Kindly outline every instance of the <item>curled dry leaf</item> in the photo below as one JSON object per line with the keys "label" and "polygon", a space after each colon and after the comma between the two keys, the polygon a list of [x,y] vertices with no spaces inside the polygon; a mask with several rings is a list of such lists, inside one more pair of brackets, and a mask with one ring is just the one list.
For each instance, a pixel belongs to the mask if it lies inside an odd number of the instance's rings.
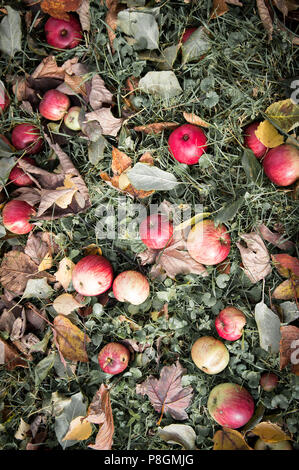
{"label": "curled dry leaf", "polygon": [[183,113],[184,118],[188,123],[207,128],[211,125],[205,121],[198,116],[194,113],[190,113],[184,112]]}
{"label": "curled dry leaf", "polygon": [[114,175],[120,175],[131,166],[132,162],[131,158],[126,155],[126,154],[115,147],[113,147],[112,152],[112,161],[111,168],[113,172]]}
{"label": "curled dry leaf", "polygon": [[273,232],[267,227],[263,224],[262,224],[258,226],[258,229],[263,239],[271,243],[279,248],[283,250],[291,250],[295,247],[294,243],[288,240],[284,240],[283,236],[281,233]]}
{"label": "curled dry leaf", "polygon": [[280,347],[280,370],[284,369],[289,363],[291,365],[291,369],[294,374],[299,375],[299,328],[295,326],[290,325],[280,327],[281,334]]}
{"label": "curled dry leaf", "polygon": [[17,367],[23,367],[27,368],[28,366],[27,362],[23,359],[22,358],[17,350],[13,345],[9,345],[5,340],[0,337],[0,365],[4,365],[7,370],[12,370]]}
{"label": "curled dry leaf", "polygon": [[272,269],[270,262],[270,257],[266,247],[262,239],[259,234],[255,232],[250,232],[252,233],[240,235],[240,238],[246,243],[246,247],[239,243],[236,244],[240,251],[241,256],[244,268],[244,272],[253,284],[263,279],[269,274],[271,273]]}
{"label": "curled dry leaf", "polygon": [[112,113],[110,108],[103,107],[91,112],[85,114],[83,124],[86,124],[95,121],[99,123],[101,127],[103,135],[108,135],[116,137],[123,123],[123,119],[114,117]]}
{"label": "curled dry leaf", "polygon": [[192,450],[196,449],[195,442],[196,444],[196,435],[194,429],[190,426],[182,424],[172,424],[162,428],[158,427],[158,433],[159,437],[168,443],[181,445],[185,450]]}
{"label": "curled dry leaf", "polygon": [[175,129],[175,128],[179,126],[179,123],[173,122],[156,122],[154,123],[148,124],[140,126],[135,126],[134,129],[137,132],[143,132],[146,134],[158,134],[165,130]]}
{"label": "curled dry leaf", "polygon": [[101,108],[103,104],[104,103],[108,104],[112,104],[112,100],[113,96],[111,92],[107,89],[103,80],[99,75],[94,75],[91,81],[91,83],[89,95],[89,102],[91,106],[94,111]]}
{"label": "curled dry leaf", "polygon": [[183,376],[186,371],[177,360],[176,364],[169,366],[164,366],[161,371],[159,380],[150,375],[143,383],[136,385],[136,394],[147,395],[148,396],[155,410],[161,414],[160,418],[157,424],[159,425],[164,414],[169,415],[174,419],[179,420],[183,420],[189,418],[186,409],[190,404],[193,397],[193,390],[191,386],[183,387],[181,383],[182,374]]}
{"label": "curled dry leaf", "polygon": [[102,384],[100,388],[95,395],[89,407],[86,420],[100,425],[100,427],[94,444],[90,444],[89,447],[96,450],[111,450],[113,442],[114,428],[114,423],[111,405],[109,388],[106,385]]}
{"label": "curled dry leaf", "polygon": [[281,442],[287,440],[291,440],[291,437],[284,432],[277,424],[269,422],[261,422],[251,429],[251,432],[258,436],[265,442],[270,443],[274,443]]}
{"label": "curled dry leaf", "polygon": [[106,6],[108,9],[105,20],[107,27],[107,32],[111,49],[114,54],[115,50],[113,46],[113,42],[116,36],[115,32],[117,28],[117,16],[120,11],[126,6],[122,6],[118,0],[106,0]]}
{"label": "curled dry leaf", "polygon": [[83,31],[90,31],[90,1],[88,0],[82,0],[81,4],[77,10],[77,14],[79,15],[79,18]]}
{"label": "curled dry leaf", "polygon": [[268,34],[269,41],[273,40],[272,39],[273,29],[273,22],[270,14],[265,2],[265,0],[256,0],[256,2],[258,10],[259,15],[264,27],[266,30]]}
{"label": "curled dry leaf", "polygon": [[48,14],[53,17],[60,19],[68,20],[69,18],[68,12],[73,12],[77,10],[80,6],[83,0],[42,0],[41,4],[41,8],[43,12]]}
{"label": "curled dry leaf", "polygon": [[64,359],[75,361],[88,362],[88,358],[86,350],[86,343],[90,342],[90,338],[75,325],[67,318],[63,315],[59,314],[54,319],[53,326],[54,324],[54,331],[56,335],[56,339],[60,352]]}
{"label": "curled dry leaf", "polygon": [[214,445],[213,450],[223,451],[226,450],[239,450],[237,451],[246,450],[253,450],[246,442],[244,437],[239,431],[225,427],[224,427],[216,432],[213,438]]}

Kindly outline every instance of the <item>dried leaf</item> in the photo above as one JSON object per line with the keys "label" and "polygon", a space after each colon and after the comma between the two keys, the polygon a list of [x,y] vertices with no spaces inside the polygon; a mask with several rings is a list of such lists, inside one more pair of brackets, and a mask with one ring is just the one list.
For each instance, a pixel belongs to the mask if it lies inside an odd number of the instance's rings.
{"label": "dried leaf", "polygon": [[72,278],[72,271],[75,265],[70,258],[64,257],[59,263],[59,268],[57,272],[55,273],[55,277],[58,282],[60,282],[64,289],[67,290],[71,282]]}
{"label": "dried leaf", "polygon": [[103,104],[103,103],[112,104],[113,95],[112,94],[106,87],[104,82],[102,78],[98,75],[94,75],[91,81],[91,84],[89,96],[89,102],[93,110],[96,110],[101,108]]}
{"label": "dried leaf", "polygon": [[265,113],[270,120],[279,127],[282,131],[288,132],[296,128],[299,124],[299,104],[293,102],[290,98],[285,100],[279,101],[272,104],[266,109]]}
{"label": "dried leaf", "polygon": [[161,414],[158,424],[159,425],[164,414],[169,415],[174,419],[179,420],[183,420],[188,419],[188,415],[185,409],[189,406],[193,396],[193,390],[191,386],[183,387],[182,388],[181,381],[182,376],[186,371],[177,360],[177,362],[171,366],[164,366],[161,371],[159,380],[150,375],[143,383],[136,385],[136,394],[147,395],[148,396],[155,410]]}
{"label": "dried leaf", "polygon": [[86,343],[90,342],[90,338],[84,333],[66,317],[59,314],[54,319],[53,323],[55,328],[56,336],[57,343],[59,347],[59,350],[64,358],[69,360],[74,361],[88,362],[88,357],[86,351]]}
{"label": "dried leaf", "polygon": [[27,362],[23,360],[19,353],[14,347],[14,346],[8,344],[5,340],[0,337],[0,365],[4,365],[7,370],[12,370],[16,367],[23,367],[27,368],[28,366]]}
{"label": "dried leaf", "polygon": [[143,132],[146,134],[158,134],[166,130],[170,129],[174,129],[179,126],[179,123],[171,122],[156,122],[154,123],[148,124],[140,126],[135,126],[134,129],[137,132]]}
{"label": "dried leaf", "polygon": [[245,440],[243,435],[239,431],[225,427],[224,427],[216,432],[213,438],[214,445],[213,450],[219,451],[230,450],[236,450],[241,451],[248,450],[252,450]]}
{"label": "dried leaf", "polygon": [[54,300],[53,305],[53,306],[57,313],[59,313],[67,316],[68,315],[73,311],[77,309],[82,307],[82,304],[77,301],[71,294],[65,293],[59,296]]}
{"label": "dried leaf", "polygon": [[287,254],[274,254],[276,255],[271,255],[272,260],[275,266],[275,267],[278,271],[283,277],[295,279],[299,279],[299,259],[295,257],[293,257]]}
{"label": "dried leaf", "polygon": [[266,30],[268,34],[269,41],[273,40],[272,39],[273,27],[273,22],[270,14],[265,2],[265,0],[256,0],[256,2],[258,10],[259,15],[264,27]]}
{"label": "dried leaf", "polygon": [[158,427],[158,433],[159,437],[168,443],[173,444],[178,444],[182,446],[186,450],[192,450],[196,449],[195,442],[196,444],[196,436],[195,432],[191,426],[182,424],[172,424],[162,428]]}
{"label": "dried leaf", "polygon": [[77,13],[79,16],[79,18],[82,28],[83,31],[90,31],[90,1],[88,0],[82,0],[80,7],[77,9]]}
{"label": "dried leaf", "polygon": [[113,46],[113,42],[116,36],[115,32],[117,28],[117,16],[119,12],[124,7],[119,4],[118,0],[111,0],[110,2],[106,1],[106,5],[108,9],[106,16],[105,21],[107,25],[107,32],[111,49],[114,54],[115,50]]}
{"label": "dried leaf", "polygon": [[286,240],[283,239],[283,235],[280,233],[273,232],[263,224],[262,224],[258,226],[258,229],[261,235],[264,239],[265,240],[271,243],[279,248],[283,250],[292,250],[295,246],[293,242]]}
{"label": "dried leaf", "polygon": [[90,423],[83,417],[85,416],[77,416],[77,417],[73,419],[70,423],[68,432],[66,434],[62,440],[62,441],[69,440],[73,440],[80,441],[88,439],[92,433],[92,427]]}
{"label": "dried leaf", "polygon": [[95,395],[89,407],[87,417],[86,419],[91,422],[95,422],[100,424],[100,428],[96,437],[96,442],[87,446],[96,450],[111,450],[113,442],[114,428],[114,424],[112,410],[111,406],[109,389],[106,385],[102,384],[100,388]]}
{"label": "dried leaf", "polygon": [[290,300],[295,298],[296,300],[299,296],[299,281],[297,280],[288,279],[288,280],[283,281],[280,285],[276,287],[272,295],[273,299],[284,300]]}
{"label": "dried leaf", "polygon": [[103,135],[108,135],[116,137],[121,127],[123,122],[123,118],[115,118],[112,113],[110,108],[101,108],[91,112],[85,114],[83,124],[86,124],[95,121],[99,123],[101,127]]}
{"label": "dried leaf", "polygon": [[126,155],[126,154],[115,147],[113,147],[112,150],[112,161],[111,168],[115,176],[116,175],[120,175],[131,166],[132,162],[131,158]]}
{"label": "dried leaf", "polygon": [[280,350],[280,370],[284,369],[288,364],[292,364],[292,369],[291,369],[294,374],[299,375],[299,328],[291,325],[282,326],[280,330],[281,331]]}
{"label": "dried leaf", "polygon": [[207,128],[211,125],[205,121],[198,116],[194,113],[190,113],[184,112],[183,113],[184,118],[188,123]]}
{"label": "dried leaf", "polygon": [[52,255],[49,248],[48,244],[41,239],[42,232],[34,233],[30,232],[28,236],[26,245],[24,251],[38,266],[38,270],[41,271],[51,268],[52,264]]}
{"label": "dried leaf", "polygon": [[26,423],[21,417],[19,426],[14,436],[16,440],[23,440],[27,438],[30,430],[30,424]]}
{"label": "dried leaf", "polygon": [[281,336],[280,329],[280,320],[277,314],[276,314],[263,302],[259,302],[255,307],[255,319],[257,324],[259,336],[260,347],[265,350],[271,353],[277,353],[279,350],[279,344]]}
{"label": "dried leaf", "polygon": [[73,12],[77,10],[80,6],[83,0],[42,0],[41,4],[41,8],[43,12],[48,14],[53,17],[60,19],[68,20],[69,18],[68,12]]}
{"label": "dried leaf", "polygon": [[287,440],[291,440],[291,437],[286,434],[277,424],[269,422],[261,422],[251,429],[251,432],[258,436],[265,442],[270,443],[274,443],[283,441]]}
{"label": "dried leaf", "polygon": [[283,144],[284,140],[284,136],[278,132],[274,126],[267,120],[263,120],[259,125],[255,132],[256,137],[267,147],[269,148],[273,148],[282,144]]}
{"label": "dried leaf", "polygon": [[251,281],[251,282],[255,283],[264,278],[271,273],[272,269],[270,262],[270,257],[266,247],[260,235],[255,232],[250,232],[252,233],[240,235],[240,238],[246,243],[247,247],[245,247],[240,243],[236,244],[240,251],[245,273]]}

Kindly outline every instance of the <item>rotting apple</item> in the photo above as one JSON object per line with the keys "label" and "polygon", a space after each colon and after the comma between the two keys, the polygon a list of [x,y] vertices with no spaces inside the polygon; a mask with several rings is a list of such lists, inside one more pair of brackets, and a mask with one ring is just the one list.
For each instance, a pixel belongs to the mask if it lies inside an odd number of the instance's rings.
{"label": "rotting apple", "polygon": [[104,256],[98,255],[87,255],[80,260],[75,266],[72,273],[72,281],[74,289],[80,294],[86,296],[96,296],[101,294],[108,290],[111,287],[113,279],[113,269],[111,264]]}
{"label": "rotting apple", "polygon": [[205,134],[203,130],[199,127],[195,125],[191,124],[183,124],[172,131],[169,137],[168,142],[168,148],[170,153],[174,159],[180,162],[188,165],[192,165],[198,163],[198,161],[207,148],[207,139]]}
{"label": "rotting apple", "polygon": [[122,372],[127,368],[130,358],[130,353],[128,348],[122,344],[116,342],[112,342],[105,345],[101,350],[98,355],[98,361],[101,369],[106,373],[114,375],[118,374]]}
{"label": "rotting apple", "polygon": [[279,379],[277,375],[273,373],[267,372],[266,372],[262,374],[260,380],[260,384],[264,391],[269,392],[273,391],[277,386],[279,381]]}
{"label": "rotting apple", "polygon": [[197,339],[194,343],[191,349],[191,356],[193,361],[198,368],[207,374],[212,375],[216,374],[224,370],[227,366],[229,362],[229,352],[224,343],[217,339],[213,337],[209,336],[204,336]]}
{"label": "rotting apple", "polygon": [[8,202],[4,207],[2,213],[2,219],[4,227],[11,232],[19,235],[28,233],[33,229],[34,225],[29,222],[30,218],[36,214],[35,208],[24,201],[14,199]]}
{"label": "rotting apple", "polygon": [[47,20],[44,30],[45,30],[46,40],[48,44],[56,48],[63,49],[71,49],[78,46],[83,36],[82,29],[79,20],[73,15],[69,15],[70,18],[69,21],[52,17]]}
{"label": "rotting apple", "polygon": [[280,450],[278,451],[285,450],[293,450],[293,448],[290,442],[291,441],[286,440],[278,442],[266,442],[264,441],[260,438],[258,438],[254,446],[254,450],[267,450],[265,451],[272,450]]}
{"label": "rotting apple", "polygon": [[217,228],[212,219],[206,219],[197,223],[190,231],[187,238],[187,249],[191,257],[196,260],[196,261],[205,265],[214,265],[223,261],[228,255],[230,251],[231,241],[229,233],[227,232],[227,228],[221,223]]}
{"label": "rotting apple", "polygon": [[260,123],[261,122],[255,121],[245,127],[244,132],[244,146],[250,149],[258,159],[262,158],[264,156],[268,149],[257,137],[255,133]]}
{"label": "rotting apple", "polygon": [[265,173],[270,180],[275,184],[279,186],[288,186],[294,183],[299,177],[299,149],[293,145],[287,144],[283,144],[270,150],[265,157],[262,162]]}
{"label": "rotting apple", "polygon": [[70,106],[70,98],[65,94],[55,89],[50,90],[46,91],[39,105],[39,111],[43,117],[49,120],[53,121],[57,121],[63,118],[67,112]]}
{"label": "rotting apple", "polygon": [[142,241],[148,248],[157,249],[161,249],[166,247],[171,240],[173,232],[173,226],[165,215],[156,213],[158,214],[152,214],[142,221],[139,228],[140,237]]}
{"label": "rotting apple", "polygon": [[250,393],[243,387],[234,383],[223,383],[214,387],[211,391],[209,395],[207,404],[209,412],[212,417],[219,425],[233,429],[239,428],[246,424],[251,418],[254,412],[254,402]]}
{"label": "rotting apple", "polygon": [[76,131],[81,130],[81,124],[80,126],[79,116],[81,111],[81,107],[77,106],[72,106],[74,107],[69,108],[68,112],[65,114],[64,118],[64,122],[67,127],[71,130]]}
{"label": "rotting apple", "polygon": [[237,340],[242,336],[243,332],[243,328],[246,323],[246,318],[242,311],[232,306],[228,306],[219,312],[215,320],[215,325],[217,332],[220,336],[226,340],[233,341]]}
{"label": "rotting apple", "polygon": [[121,302],[127,302],[134,305],[139,305],[143,303],[148,297],[150,292],[150,288],[149,283],[147,279],[144,275],[139,272],[131,270],[128,270],[121,273],[114,279],[113,286],[113,292],[116,299]]}
{"label": "rotting apple", "polygon": [[198,29],[197,27],[189,27],[191,28],[187,28],[184,33],[181,40],[182,40],[183,43],[187,41],[192,34],[192,33]]}
{"label": "rotting apple", "polygon": [[[33,181],[29,175],[25,173],[23,169],[20,167],[18,163],[17,163],[13,169],[11,171],[9,176],[9,180],[13,182],[16,186],[21,186],[19,187],[26,186],[31,186],[33,183]],[[24,155],[23,160],[35,166],[35,160],[32,158]]]}
{"label": "rotting apple", "polygon": [[37,126],[27,123],[22,123],[24,124],[19,124],[15,126],[12,132],[11,137],[11,141],[14,147],[18,150],[26,150],[26,154],[34,154],[38,153],[41,149],[43,145],[43,140],[39,130]]}

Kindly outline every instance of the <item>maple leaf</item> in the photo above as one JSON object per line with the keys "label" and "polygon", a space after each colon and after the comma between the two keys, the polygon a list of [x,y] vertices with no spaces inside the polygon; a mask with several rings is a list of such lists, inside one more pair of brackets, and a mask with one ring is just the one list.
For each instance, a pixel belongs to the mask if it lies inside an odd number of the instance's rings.
{"label": "maple leaf", "polygon": [[89,447],[98,450],[111,450],[113,442],[114,428],[114,423],[111,405],[109,388],[106,385],[102,384],[100,388],[96,393],[88,409],[86,420],[92,423],[99,424],[100,428],[96,437],[96,440],[94,444],[90,444]]}
{"label": "maple leaf", "polygon": [[189,418],[185,409],[189,406],[193,396],[193,391],[192,386],[182,387],[181,380],[182,376],[186,371],[177,360],[176,364],[169,366],[164,366],[161,371],[159,380],[150,375],[143,383],[136,385],[136,394],[147,395],[148,396],[155,410],[161,414],[160,418],[157,425],[159,425],[164,414],[166,414],[177,420],[183,420]]}
{"label": "maple leaf", "polygon": [[69,20],[69,16],[67,13],[72,11],[76,11],[80,6],[83,0],[42,0],[41,4],[41,8],[43,12],[48,14],[53,17],[60,19]]}

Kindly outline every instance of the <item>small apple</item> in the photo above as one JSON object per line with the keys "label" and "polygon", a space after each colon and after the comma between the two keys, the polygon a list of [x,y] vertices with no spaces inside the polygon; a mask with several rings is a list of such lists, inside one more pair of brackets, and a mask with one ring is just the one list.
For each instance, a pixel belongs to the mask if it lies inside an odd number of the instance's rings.
{"label": "small apple", "polygon": [[73,15],[69,15],[70,19],[68,21],[51,17],[48,19],[45,25],[45,30],[46,40],[49,45],[61,49],[70,49],[78,46],[83,36],[82,29],[79,20]]}
{"label": "small apple", "polygon": [[174,159],[180,162],[188,165],[192,165],[197,163],[200,158],[207,148],[207,139],[205,134],[203,130],[199,127],[195,125],[191,124],[183,124],[175,129],[170,135],[168,141],[168,148],[170,153]]}
{"label": "small apple", "polygon": [[101,255],[87,255],[80,260],[75,266],[72,273],[72,281],[74,289],[80,294],[86,296],[96,296],[101,294],[108,290],[111,287],[113,279],[113,270],[109,261]]}
{"label": "small apple", "polygon": [[28,123],[20,124],[14,127],[11,136],[11,141],[14,147],[18,150],[26,150],[26,154],[34,154],[38,153],[41,149],[43,145],[43,141],[39,129],[35,126]]}
{"label": "small apple", "polygon": [[234,383],[223,383],[214,387],[210,392],[207,404],[209,412],[212,417],[219,425],[233,429],[239,428],[246,424],[251,418],[254,412],[254,402],[250,393],[243,387]]}
{"label": "small apple", "polygon": [[131,270],[129,270],[121,273],[116,277],[113,283],[113,292],[116,299],[121,302],[126,302],[130,303],[134,305],[139,305],[143,303],[149,296],[150,288],[149,283],[146,277],[139,272]]}
{"label": "small apple", "polygon": [[170,241],[173,233],[173,226],[169,221],[167,217],[161,214],[152,214],[142,221],[139,227],[140,238],[145,245],[149,248],[156,249],[160,249],[165,248]]}
{"label": "small apple", "polygon": [[10,100],[6,91],[2,83],[0,81],[0,114],[4,112],[6,110],[10,103]]}
{"label": "small apple", "polygon": [[55,89],[51,89],[46,92],[43,97],[39,105],[39,111],[43,117],[49,120],[53,121],[57,121],[63,118],[67,112],[70,106],[70,101],[69,97],[65,94]]}
{"label": "small apple", "polygon": [[265,173],[270,180],[275,184],[281,186],[288,186],[294,183],[299,177],[299,149],[293,145],[287,144],[283,144],[270,150],[265,157],[263,161],[263,166]]}
{"label": "small apple", "polygon": [[11,232],[20,235],[29,233],[33,229],[34,225],[29,222],[30,218],[36,214],[36,212],[33,207],[24,201],[14,199],[8,202],[4,207],[2,212],[2,216],[3,224],[7,230]]}
{"label": "small apple", "polygon": [[280,450],[278,451],[285,450],[293,450],[291,443],[287,440],[282,441],[278,442],[265,442],[260,438],[255,442],[254,449],[255,450],[267,450],[265,451],[274,450]]}
{"label": "small apple", "polygon": [[193,32],[197,30],[199,28],[195,27],[189,27],[191,28],[187,28],[184,33],[181,40],[182,40],[183,43],[187,41]]}
{"label": "small apple", "polygon": [[198,368],[207,374],[212,375],[216,374],[220,372],[226,368],[229,362],[229,353],[227,348],[221,341],[210,336],[203,336],[195,341],[191,349],[191,356],[193,361]]}
{"label": "small apple", "polygon": [[243,332],[243,328],[246,323],[246,318],[242,311],[234,307],[226,307],[218,314],[215,320],[215,326],[219,336],[226,340],[233,341],[238,340],[242,336]]}
{"label": "small apple", "polygon": [[245,127],[244,132],[244,146],[250,149],[258,159],[262,158],[264,156],[268,149],[256,136],[255,132],[259,126],[260,122],[256,121],[252,123]]}
{"label": "small apple", "polygon": [[79,120],[79,116],[81,111],[81,107],[77,106],[70,107],[67,113],[64,117],[64,122],[67,127],[71,130],[76,131],[81,130],[81,126]]}
{"label": "small apple", "polygon": [[223,261],[228,255],[230,251],[231,242],[229,233],[227,231],[226,227],[221,223],[217,228],[212,220],[207,219],[199,222],[189,232],[187,240],[187,249],[191,257],[196,260],[196,261],[205,265],[214,265]]}
{"label": "small apple", "polygon": [[272,373],[267,372],[262,374],[260,380],[260,384],[264,391],[269,392],[273,391],[277,386],[279,381],[279,379],[277,375],[273,373]]}
{"label": "small apple", "polygon": [[127,368],[130,358],[130,354],[129,349],[120,343],[112,342],[105,345],[101,350],[98,355],[98,361],[101,369],[106,373],[113,374],[113,375],[118,374],[122,372]]}
{"label": "small apple", "polygon": [[[18,163],[17,163],[13,169],[11,171],[9,176],[9,180],[13,182],[16,186],[21,186],[19,187],[26,186],[31,186],[33,183],[33,181],[29,175],[25,173]],[[25,156],[24,155],[23,160],[35,166],[35,160],[29,157]]]}

